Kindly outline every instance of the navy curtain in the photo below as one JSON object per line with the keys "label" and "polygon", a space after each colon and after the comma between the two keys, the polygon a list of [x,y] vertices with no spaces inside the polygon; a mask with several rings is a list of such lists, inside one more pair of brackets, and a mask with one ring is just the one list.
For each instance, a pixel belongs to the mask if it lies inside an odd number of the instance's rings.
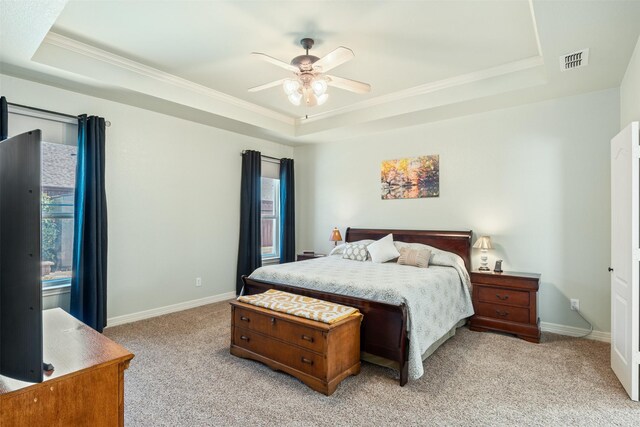
{"label": "navy curtain", "polygon": [[243,286],[241,276],[250,274],[256,269],[262,265],[261,244],[261,152],[248,150],[242,154],[241,197],[240,228],[237,273],[236,294],[240,296]]}
{"label": "navy curtain", "polygon": [[295,198],[294,175],[294,163],[293,159],[284,158],[280,160],[280,257],[280,263],[294,262],[296,257],[295,248]]}
{"label": "navy curtain", "polygon": [[74,222],[73,269],[70,300],[70,311],[73,316],[100,332],[106,327],[107,313],[106,309],[107,299],[107,213],[105,187],[105,120],[101,117],[81,115],[78,121],[78,145],[76,175]]}
{"label": "navy curtain", "polygon": [[0,99],[0,141],[7,139],[8,135],[8,105],[5,97],[3,95]]}

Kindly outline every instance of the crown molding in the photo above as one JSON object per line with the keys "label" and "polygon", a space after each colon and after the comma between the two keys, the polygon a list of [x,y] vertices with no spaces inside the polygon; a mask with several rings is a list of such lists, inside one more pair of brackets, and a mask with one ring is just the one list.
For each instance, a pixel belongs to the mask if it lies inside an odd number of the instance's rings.
{"label": "crown molding", "polygon": [[276,120],[291,126],[295,126],[295,118],[252,103],[215,90],[205,86],[123,57],[50,31],[42,42],[47,43],[108,64],[131,71],[135,73],[197,93],[201,94],[221,102],[232,105],[262,116]]}
{"label": "crown molding", "polygon": [[[544,60],[540,55],[513,62],[465,74],[444,79],[405,89],[306,117],[300,117],[296,118],[238,98],[152,67],[73,39],[54,32],[49,32],[42,43],[72,52],[79,55],[137,75],[179,88],[195,94],[203,95],[218,102],[222,105],[229,105],[265,118],[272,119],[290,128],[291,136],[301,136],[307,133],[315,134],[308,125],[339,116],[397,102],[401,102],[453,88],[513,74],[538,67],[544,64]],[[308,128],[307,132],[302,130]]]}
{"label": "crown molding", "polygon": [[533,0],[529,0],[529,8],[532,21],[533,29],[537,47],[538,56],[542,57],[543,56],[541,44],[540,40],[538,27],[533,2]]}
{"label": "crown molding", "polygon": [[467,84],[474,83],[493,78],[507,75],[521,71],[538,67],[544,64],[544,58],[539,56],[532,57],[498,66],[428,83],[366,100],[343,107],[323,112],[303,118],[301,117],[296,119],[296,123],[297,127],[346,113],[357,111],[393,102],[400,101]]}

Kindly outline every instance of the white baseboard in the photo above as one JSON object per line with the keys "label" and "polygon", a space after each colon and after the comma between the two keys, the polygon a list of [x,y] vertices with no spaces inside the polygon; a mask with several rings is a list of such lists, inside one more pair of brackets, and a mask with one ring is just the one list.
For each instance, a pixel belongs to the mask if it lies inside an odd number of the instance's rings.
{"label": "white baseboard", "polygon": [[[578,328],[570,326],[563,325],[545,322],[540,322],[541,330],[545,332],[549,332],[567,336],[577,337],[582,336],[588,333],[590,331],[588,329]],[[593,330],[589,335],[583,338],[610,343],[611,338],[610,336],[610,332],[605,332]]]}
{"label": "white baseboard", "polygon": [[107,320],[107,327],[111,327],[159,316],[184,310],[231,299],[236,297],[235,291],[207,297],[183,302],[166,306],[115,317],[109,318]]}
{"label": "white baseboard", "polygon": [[[107,321],[107,327],[115,326],[155,317],[205,305],[223,301],[235,298],[235,292],[229,292],[221,294],[157,308],[110,318]],[[575,337],[584,335],[589,331],[586,329],[546,322],[541,322],[541,331],[548,332]],[[610,343],[610,332],[594,331],[584,338]]]}

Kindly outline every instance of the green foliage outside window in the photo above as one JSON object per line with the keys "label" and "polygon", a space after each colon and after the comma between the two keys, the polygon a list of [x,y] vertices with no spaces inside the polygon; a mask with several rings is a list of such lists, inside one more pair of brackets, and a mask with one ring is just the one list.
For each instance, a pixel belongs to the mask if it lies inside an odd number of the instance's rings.
{"label": "green foliage outside window", "polygon": [[42,211],[41,244],[41,261],[50,261],[58,265],[57,253],[57,249],[61,243],[59,242],[61,231],[61,226],[59,221],[57,221],[53,218],[46,218],[46,213],[52,213],[54,208],[51,204],[53,199],[45,193],[42,193],[41,200]]}

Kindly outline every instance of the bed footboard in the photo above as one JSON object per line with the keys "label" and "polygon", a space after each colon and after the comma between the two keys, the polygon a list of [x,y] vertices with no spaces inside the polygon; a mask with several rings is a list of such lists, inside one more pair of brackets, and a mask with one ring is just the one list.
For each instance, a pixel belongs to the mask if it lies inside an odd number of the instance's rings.
{"label": "bed footboard", "polygon": [[293,286],[280,284],[252,279],[246,276],[241,276],[244,283],[243,295],[250,295],[264,292],[270,289],[274,289],[333,302],[357,308],[364,316],[361,328],[361,350],[368,353],[398,362],[400,374],[400,385],[404,386],[408,380],[408,360],[409,340],[407,334],[407,310],[405,305],[392,305],[360,298],[324,292]]}

